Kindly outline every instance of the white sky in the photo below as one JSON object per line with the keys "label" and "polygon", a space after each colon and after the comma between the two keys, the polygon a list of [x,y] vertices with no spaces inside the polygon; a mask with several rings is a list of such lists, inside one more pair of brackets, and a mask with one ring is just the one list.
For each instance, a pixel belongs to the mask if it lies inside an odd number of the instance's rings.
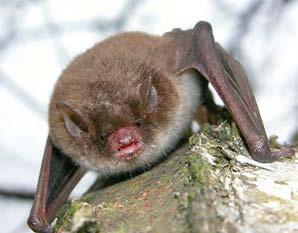
{"label": "white sky", "polygon": [[[113,31],[101,34],[83,28],[77,31],[69,30],[61,36],[55,38],[66,48],[65,56],[61,57],[56,51],[57,46],[53,42],[51,38],[44,36],[34,40],[24,37],[18,40],[0,55],[0,69],[12,78],[16,83],[33,96],[44,109],[43,115],[38,115],[27,107],[18,99],[5,89],[0,80],[0,146],[0,186],[11,187],[19,187],[30,190],[34,189],[36,184],[47,131],[46,112],[52,88],[61,71],[65,67],[72,57],[90,47],[96,42],[114,33]],[[264,25],[267,21],[261,13],[257,18],[252,31],[243,41],[245,50],[248,55],[251,73],[258,77],[259,86],[257,99],[268,135],[277,134],[282,141],[287,141],[293,132],[295,123],[297,127],[297,114],[295,105],[297,110],[297,72],[298,30],[298,4],[291,4],[291,8],[287,9],[282,20],[274,22],[271,35],[264,29]],[[230,7],[223,11],[214,1],[180,0],[147,0],[131,15],[125,30],[140,30],[156,34],[161,34],[174,28],[179,27],[184,29],[191,28],[200,20],[209,21],[212,25],[216,40],[224,45],[228,42],[236,27],[236,15],[251,1],[226,1]],[[46,15],[50,15],[53,23],[69,25],[74,22],[88,21],[97,18],[113,19],[121,10],[123,1],[117,0],[101,1],[91,0],[87,1],[71,0],[51,0],[46,3],[41,2],[24,8],[17,13],[20,17],[20,31],[24,33],[41,27],[48,22]],[[29,204],[0,201],[0,209],[7,210],[7,213],[0,221],[7,222],[13,218],[14,211],[8,211],[15,207],[22,217],[27,215]],[[1,225],[2,232],[24,232],[24,219],[20,217],[19,223]],[[0,20],[7,12],[0,11]],[[264,60],[268,55],[272,55],[272,59]],[[5,28],[0,29],[0,36],[2,35]]]}

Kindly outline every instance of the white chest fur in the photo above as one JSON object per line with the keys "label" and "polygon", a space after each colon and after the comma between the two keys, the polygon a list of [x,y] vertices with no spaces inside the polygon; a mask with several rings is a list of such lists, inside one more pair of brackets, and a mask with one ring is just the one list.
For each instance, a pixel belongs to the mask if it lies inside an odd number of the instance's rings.
{"label": "white chest fur", "polygon": [[158,144],[158,150],[157,155],[165,154],[174,147],[179,140],[184,134],[190,125],[193,119],[195,113],[197,109],[201,102],[202,92],[202,82],[197,72],[193,71],[186,71],[180,75],[172,78],[176,85],[179,98],[177,106],[174,112],[167,128],[156,137],[156,144]]}
{"label": "white chest fur", "polygon": [[193,118],[193,116],[201,102],[202,92],[202,81],[199,75],[196,71],[185,71],[185,72],[178,76],[174,77],[174,79],[173,79],[176,84],[180,100],[180,105],[177,109],[177,117],[179,118],[181,117],[187,119],[186,126],[184,127],[188,127],[190,123]]}

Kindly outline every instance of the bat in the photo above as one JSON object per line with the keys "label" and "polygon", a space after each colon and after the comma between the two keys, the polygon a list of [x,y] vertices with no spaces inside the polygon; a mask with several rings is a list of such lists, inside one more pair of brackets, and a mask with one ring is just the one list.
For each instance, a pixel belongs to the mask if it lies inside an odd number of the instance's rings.
{"label": "bat", "polygon": [[111,37],[99,43],[74,59],[62,73],[55,86],[49,106],[49,134],[46,145],[35,198],[28,221],[29,226],[36,232],[52,232],[51,224],[55,215],[86,170],[93,170],[104,176],[115,175],[151,166],[167,154],[181,138],[195,116],[202,114],[197,110],[203,107],[207,116],[216,116],[221,110],[214,102],[208,84],[212,85],[224,103],[231,116],[236,123],[254,159],[261,162],[271,162],[280,157],[289,157],[293,155],[291,148],[275,152],[271,151],[256,101],[243,68],[240,63],[224,50],[214,39],[210,23],[201,21],[191,30],[175,29],[161,36],[155,36],[139,32],[122,33]]}

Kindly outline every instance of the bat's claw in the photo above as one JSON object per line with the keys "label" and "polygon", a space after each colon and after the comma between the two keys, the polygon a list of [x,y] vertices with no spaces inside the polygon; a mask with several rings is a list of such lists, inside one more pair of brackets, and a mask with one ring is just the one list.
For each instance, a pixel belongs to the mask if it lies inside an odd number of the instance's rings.
{"label": "bat's claw", "polygon": [[44,218],[40,218],[40,216],[36,215],[30,215],[30,216],[27,221],[28,224],[33,231],[43,233],[51,233],[53,232],[53,228],[48,224]]}
{"label": "bat's claw", "polygon": [[285,148],[281,149],[282,150],[272,152],[272,156],[274,160],[280,158],[291,158],[295,156],[295,150],[291,148]]}
{"label": "bat's claw", "polygon": [[294,156],[295,155],[295,151],[293,149],[289,148],[284,148],[278,151],[271,152],[268,141],[262,137],[259,137],[255,142],[251,144],[251,147],[252,157],[259,162],[261,162],[265,163],[272,162],[278,159],[279,158],[289,158]]}
{"label": "bat's claw", "polygon": [[249,144],[248,142],[251,151],[252,157],[259,162],[266,163],[271,162],[274,160],[271,154],[271,151],[268,142],[269,141],[262,137],[259,137]]}

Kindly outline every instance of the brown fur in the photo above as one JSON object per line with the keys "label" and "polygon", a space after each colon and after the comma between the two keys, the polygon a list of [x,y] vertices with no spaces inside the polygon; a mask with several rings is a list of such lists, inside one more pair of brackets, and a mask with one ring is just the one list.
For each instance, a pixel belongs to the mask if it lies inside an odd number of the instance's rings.
{"label": "brown fur", "polygon": [[[125,33],[110,38],[96,45],[79,56],[64,70],[55,86],[49,109],[49,119],[50,135],[54,144],[78,163],[90,169],[107,174],[118,172],[130,171],[136,168],[146,166],[156,160],[160,155],[150,158],[158,150],[154,149],[159,146],[156,141],[156,134],[170,129],[174,121],[173,116],[180,102],[179,96],[173,80],[171,74],[167,73],[167,67],[174,63],[173,59],[175,48],[168,38],[157,37],[137,32]],[[111,154],[107,148],[106,141],[103,137],[124,126],[135,125],[141,123],[140,129],[143,135],[143,142],[145,146],[138,157],[130,161],[122,161],[112,158]],[[62,115],[57,109],[56,104],[62,101],[82,116],[84,121],[88,123],[88,132],[82,132],[80,139],[76,139],[71,136],[65,127]],[[137,86],[148,76],[153,76],[153,84],[157,91],[158,97],[157,112],[144,115],[144,106],[139,95]]]}

